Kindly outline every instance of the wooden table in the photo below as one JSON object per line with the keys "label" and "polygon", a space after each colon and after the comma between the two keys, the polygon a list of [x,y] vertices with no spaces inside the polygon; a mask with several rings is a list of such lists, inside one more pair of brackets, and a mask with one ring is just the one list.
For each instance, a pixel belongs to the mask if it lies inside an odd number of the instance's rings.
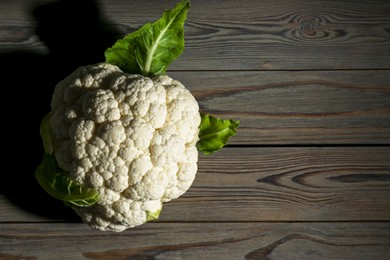
{"label": "wooden table", "polygon": [[177,1],[137,1],[133,0],[65,1],[43,6],[41,1],[0,1],[0,56],[2,84],[2,134],[4,140],[0,200],[0,259],[390,259],[390,2],[385,0],[323,1],[274,0],[270,1],[246,0],[193,0],[185,28],[186,48],[182,56],[170,66],[168,73],[183,82],[192,92],[199,102],[201,110],[222,117],[241,120],[241,126],[226,148],[210,156],[200,156],[198,174],[190,190],[180,198],[166,204],[159,219],[121,233],[101,232],[90,229],[68,208],[44,194],[33,177],[33,172],[41,157],[41,145],[38,132],[39,120],[47,110],[54,84],[78,66],[104,60],[103,51],[119,37],[159,18],[163,11],[174,6]]}

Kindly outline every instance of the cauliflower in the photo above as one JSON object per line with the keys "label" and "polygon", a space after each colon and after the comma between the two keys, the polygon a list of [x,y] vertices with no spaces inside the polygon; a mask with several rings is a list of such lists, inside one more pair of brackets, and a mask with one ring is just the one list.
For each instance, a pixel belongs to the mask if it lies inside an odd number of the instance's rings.
{"label": "cauliflower", "polygon": [[178,81],[173,79],[165,74],[168,64],[180,55],[184,47],[183,27],[189,5],[189,0],[183,0],[172,10],[166,10],[161,18],[152,24],[148,24],[119,40],[105,52],[106,62],[81,66],[55,86],[51,104],[51,110],[42,120],[40,131],[43,140],[44,152],[43,159],[35,171],[36,179],[45,191],[74,209],[84,222],[97,230],[120,232],[158,218],[163,204],[184,194],[191,186],[197,173],[198,151],[209,154],[222,148],[236,131],[240,121],[219,119],[207,114],[200,113],[198,103],[192,94]]}
{"label": "cauliflower", "polygon": [[162,203],[179,197],[191,186],[197,171],[198,152],[196,146],[201,119],[197,102],[190,92],[178,81],[165,75],[150,78],[139,75],[123,73],[117,66],[105,63],[80,67],[69,76],[56,85],[51,104],[52,110],[51,123],[53,148],[59,167],[68,173],[71,179],[97,191],[99,195],[97,203],[89,207],[73,207],[86,223],[98,229],[119,231],[147,222],[149,213],[161,211]]}

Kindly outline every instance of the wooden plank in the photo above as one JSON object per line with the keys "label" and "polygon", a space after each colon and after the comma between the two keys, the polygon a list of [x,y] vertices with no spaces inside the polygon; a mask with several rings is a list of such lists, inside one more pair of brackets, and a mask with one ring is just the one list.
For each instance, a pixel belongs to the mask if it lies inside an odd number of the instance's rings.
{"label": "wooden plank", "polygon": [[324,221],[339,221],[350,220],[357,221],[390,220],[390,148],[351,147],[351,148],[259,148],[226,149],[209,157],[201,156],[199,166],[199,174],[192,187],[184,196],[166,205],[161,216],[161,220],[182,221]]}
{"label": "wooden plank", "polygon": [[[200,156],[199,161],[199,172],[191,188],[182,197],[165,204],[159,220],[160,222],[172,221],[325,221],[390,221],[390,147],[365,147],[289,148],[227,148],[209,156]],[[63,220],[81,221],[69,213],[71,210],[61,205],[42,199],[40,187],[32,185],[31,180],[25,186],[9,188],[15,205],[11,204],[4,196],[0,200],[1,222],[65,221]],[[29,197],[14,196],[19,187]],[[6,183],[14,183],[5,178]]]}
{"label": "wooden plank", "polygon": [[[374,0],[367,4],[365,0],[353,1],[345,0],[341,1],[313,0],[302,2],[298,0],[279,0],[269,1],[243,0],[238,3],[236,0],[217,1],[213,0],[198,0],[192,2],[186,25],[186,49],[183,55],[169,68],[173,70],[282,70],[327,69],[343,69],[390,68],[390,3],[385,0]],[[178,1],[171,1],[101,0],[100,5],[101,17],[95,22],[101,27],[95,31],[90,29],[91,21],[96,18],[98,11],[90,6],[70,1],[58,8],[53,8],[46,11],[39,25],[49,32],[48,36],[53,38],[48,47],[60,48],[74,58],[83,52],[88,54],[94,44],[112,44],[111,38],[107,42],[107,37],[123,35],[159,18],[163,10],[173,7]],[[2,21],[0,28],[0,53],[18,48],[22,50],[34,50],[41,53],[47,53],[46,47],[35,34],[36,21],[31,14],[31,8],[42,1],[3,1],[0,10]],[[72,10],[72,18],[70,26],[58,28],[67,13],[63,10]],[[103,46],[95,51],[102,51]],[[100,57],[101,52],[94,55]],[[110,27],[115,23],[115,28]]]}
{"label": "wooden plank", "polygon": [[[231,139],[231,144],[269,145],[322,144],[390,144],[390,71],[384,70],[369,70],[367,71],[274,71],[197,72],[189,71],[168,73],[173,77],[183,82],[191,91],[199,102],[201,111],[211,113],[222,117],[238,119],[241,123],[238,133],[235,137]],[[25,95],[20,97],[20,106],[26,113],[23,121],[11,114],[7,114],[7,121],[12,123],[14,127],[8,134],[19,144],[14,147],[22,146],[35,147],[40,144],[40,137],[35,131],[39,125],[41,118],[47,113],[55,83],[67,75],[58,76],[55,72],[47,74],[31,64],[32,69],[23,78],[8,69],[18,65],[4,67],[4,78],[20,86],[34,85],[40,88],[23,88]],[[3,91],[5,96],[12,96],[19,95],[20,89],[10,88]],[[21,139],[16,137],[23,133],[30,133],[29,138]],[[7,105],[3,105],[3,110],[8,109]],[[29,98],[34,95],[38,95],[33,99]]]}
{"label": "wooden plank", "polygon": [[238,144],[379,144],[390,143],[390,72],[385,70],[376,71],[307,71],[281,72],[277,71],[269,72],[175,72],[170,74],[184,83],[195,96],[199,102],[202,111],[228,118],[235,118],[241,120],[241,126],[236,136],[231,139],[231,143]]}
{"label": "wooden plank", "polygon": [[[390,74],[384,70],[378,71],[317,71],[273,72],[269,71],[259,72],[176,72],[171,75],[182,81],[193,93],[199,101],[202,110],[224,117],[239,119],[241,123],[238,134],[231,139],[230,144],[237,145],[320,145],[369,144],[386,145],[390,144]],[[34,193],[35,198],[34,203],[25,203],[23,198],[16,193],[11,198],[29,211],[38,213],[42,210],[35,205],[46,199],[43,193],[37,193],[38,187],[32,174],[41,159],[41,139],[37,130],[44,111],[50,102],[49,87],[43,87],[47,83],[33,77],[21,77],[9,78],[18,86],[40,86],[44,89],[25,88],[26,94],[19,97],[19,107],[25,111],[23,120],[11,113],[4,115],[8,123],[12,123],[13,128],[3,128],[3,135],[13,140],[13,145],[3,159],[11,165],[18,165],[18,174],[7,174],[6,180],[1,183],[1,190],[6,194],[18,189],[21,175],[25,181],[23,186],[27,194]],[[8,88],[2,93],[6,96],[18,96],[20,89]],[[15,155],[20,153],[20,146],[28,156],[20,165],[20,159]],[[335,155],[346,151],[334,149]],[[255,151],[268,153],[269,150],[260,150]],[[39,98],[29,98],[38,94]],[[9,109],[5,103],[4,110]],[[56,209],[61,208],[57,204]]]}
{"label": "wooden plank", "polygon": [[55,258],[68,259],[188,259],[299,259],[390,259],[390,223],[236,223],[232,223],[149,223],[121,233],[113,233],[93,231],[81,224],[0,224],[0,259],[51,259]]}

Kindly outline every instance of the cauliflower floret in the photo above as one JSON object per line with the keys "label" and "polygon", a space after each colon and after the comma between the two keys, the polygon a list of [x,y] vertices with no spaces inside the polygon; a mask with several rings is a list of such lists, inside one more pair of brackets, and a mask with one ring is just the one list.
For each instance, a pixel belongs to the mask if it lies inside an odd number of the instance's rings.
{"label": "cauliflower floret", "polygon": [[201,120],[197,101],[181,83],[166,76],[157,76],[153,78],[123,73],[118,67],[105,63],[80,67],[57,85],[52,99],[52,112],[51,125],[53,132],[54,150],[59,166],[68,172],[70,177],[84,185],[99,192],[99,201],[90,207],[73,207],[83,220],[92,227],[101,230],[121,231],[144,223],[149,220],[150,214],[161,211],[162,203],[179,197],[188,190],[194,180],[197,169],[198,153],[195,145],[198,140],[199,125]]}

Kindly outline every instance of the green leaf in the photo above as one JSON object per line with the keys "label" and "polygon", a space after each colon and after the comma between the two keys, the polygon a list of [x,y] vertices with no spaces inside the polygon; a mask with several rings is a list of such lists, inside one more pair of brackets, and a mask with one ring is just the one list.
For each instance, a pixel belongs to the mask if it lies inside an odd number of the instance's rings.
{"label": "green leaf", "polygon": [[118,66],[124,72],[132,74],[141,74],[147,76],[160,75],[165,73],[169,64],[182,54],[184,47],[184,24],[190,4],[189,0],[182,0],[171,10],[167,10],[163,13],[162,17],[153,23],[148,23],[136,31],[119,40],[110,48],[105,51],[106,62]]}
{"label": "green leaf", "polygon": [[59,168],[56,160],[54,155],[50,154],[44,154],[43,159],[41,163],[37,168],[35,172],[35,176],[39,183],[46,192],[55,198],[63,201],[68,205],[72,205],[81,207],[85,207],[90,206],[97,202],[98,197],[98,193],[94,190],[90,188],[85,187],[75,182],[66,176],[65,172]]}
{"label": "green leaf", "polygon": [[201,123],[199,129],[199,141],[197,142],[197,146],[198,150],[207,155],[219,150],[223,148],[227,143],[232,136],[236,134],[237,129],[240,123],[238,120],[224,119],[217,118],[208,114],[201,114]]}
{"label": "green leaf", "polygon": [[159,216],[162,210],[162,206],[160,209],[154,212],[147,211],[146,214],[147,212],[147,220],[145,221],[149,221],[153,220],[158,219]]}
{"label": "green leaf", "polygon": [[40,126],[40,134],[43,141],[43,145],[45,153],[50,154],[52,154],[53,150],[53,148],[51,136],[51,129],[50,122],[51,114],[49,111],[49,113],[45,115],[45,116],[42,120]]}
{"label": "green leaf", "polygon": [[83,186],[78,184],[66,176],[65,172],[59,168],[55,157],[53,153],[53,145],[51,135],[51,129],[50,122],[51,114],[50,112],[41,120],[40,133],[43,143],[45,153],[42,161],[35,171],[35,177],[45,191],[56,199],[64,201],[66,205],[70,206],[72,205],[81,207],[90,206],[97,202],[98,197],[98,193],[92,189]]}

